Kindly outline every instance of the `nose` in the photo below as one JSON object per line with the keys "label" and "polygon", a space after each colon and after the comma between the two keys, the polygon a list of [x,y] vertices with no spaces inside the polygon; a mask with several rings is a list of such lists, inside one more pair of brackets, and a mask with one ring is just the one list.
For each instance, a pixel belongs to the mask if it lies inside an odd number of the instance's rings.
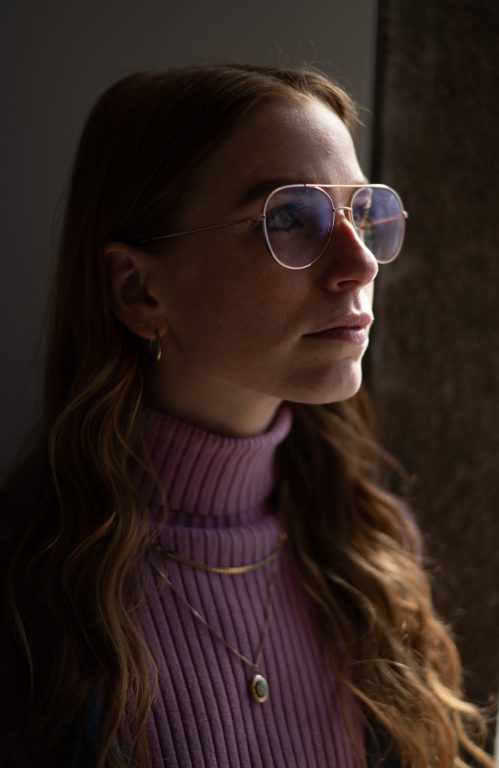
{"label": "nose", "polygon": [[372,282],[378,273],[379,266],[374,256],[359,238],[354,227],[350,207],[336,208],[333,230],[328,246],[317,263],[322,262],[321,267],[323,271],[322,279],[326,288],[331,291],[341,291],[359,288]]}

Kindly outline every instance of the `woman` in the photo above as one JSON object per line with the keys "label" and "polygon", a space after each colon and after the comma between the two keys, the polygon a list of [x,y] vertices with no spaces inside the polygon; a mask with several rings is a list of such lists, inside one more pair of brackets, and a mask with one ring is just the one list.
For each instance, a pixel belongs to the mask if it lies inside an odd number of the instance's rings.
{"label": "woman", "polygon": [[356,114],[348,95],[315,71],[246,65],[221,65],[128,76],[113,86],[99,99],[84,128],[71,180],[52,303],[43,422],[37,450],[4,487],[4,548],[8,566],[2,628],[11,714],[2,748],[6,765],[285,766],[436,766],[493,765],[468,734],[485,729],[480,715],[460,694],[460,667],[455,647],[433,611],[415,526],[401,503],[379,485],[379,451],[371,440],[367,402],[361,391],[361,364],[372,320],[373,284],[380,264],[392,261],[401,249],[405,212],[396,192],[366,183],[350,137]]}

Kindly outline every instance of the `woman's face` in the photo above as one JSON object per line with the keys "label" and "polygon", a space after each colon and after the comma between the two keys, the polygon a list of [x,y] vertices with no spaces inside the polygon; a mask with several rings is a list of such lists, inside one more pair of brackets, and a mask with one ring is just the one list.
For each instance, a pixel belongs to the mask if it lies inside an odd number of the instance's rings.
{"label": "woman's face", "polygon": [[[361,384],[361,361],[367,345],[367,331],[356,338],[337,332],[330,337],[313,335],[320,330],[347,323],[348,316],[365,314],[364,323],[370,324],[373,285],[378,263],[357,237],[343,213],[338,213],[328,248],[311,267],[300,270],[285,269],[272,258],[264,241],[261,224],[246,224],[184,236],[169,241],[168,252],[148,262],[149,288],[162,312],[169,331],[162,339],[163,361],[150,372],[148,387],[150,404],[211,429],[232,434],[255,434],[266,428],[281,400],[320,404],[350,398]],[[356,184],[364,181],[349,132],[339,117],[321,102],[305,97],[298,102],[279,101],[262,106],[243,120],[230,137],[204,162],[179,225],[178,231],[258,215],[268,191],[285,183]],[[349,205],[349,190],[328,190],[337,206]],[[260,194],[248,195],[248,191],[259,186]]]}

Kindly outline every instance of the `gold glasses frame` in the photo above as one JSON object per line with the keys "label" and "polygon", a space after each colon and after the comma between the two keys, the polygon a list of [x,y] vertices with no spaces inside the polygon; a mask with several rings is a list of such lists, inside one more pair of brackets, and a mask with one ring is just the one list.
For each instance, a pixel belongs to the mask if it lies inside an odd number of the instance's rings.
{"label": "gold glasses frame", "polygon": [[[328,246],[334,227],[336,213],[341,212],[345,213],[350,224],[357,230],[353,217],[352,203],[355,192],[364,189],[384,189],[390,191],[400,203],[400,213],[395,216],[377,220],[377,224],[387,223],[391,221],[408,219],[409,214],[404,208],[401,198],[394,189],[384,184],[311,184],[307,183],[299,184],[295,183],[279,186],[270,191],[264,201],[261,214],[257,216],[249,216],[238,219],[161,235],[137,241],[138,245],[214,230],[246,223],[262,223],[265,242],[272,257],[282,266],[288,269],[303,269],[310,266],[319,259]],[[282,262],[275,253],[270,242],[266,226],[267,210],[270,201],[275,194],[284,190],[299,188],[318,189],[330,200],[332,219],[328,237],[320,253],[304,266],[291,266]],[[333,199],[326,191],[328,189],[350,189],[354,190],[349,206],[335,207]],[[396,254],[389,260],[392,261],[397,257],[402,245],[403,239],[403,233]]]}

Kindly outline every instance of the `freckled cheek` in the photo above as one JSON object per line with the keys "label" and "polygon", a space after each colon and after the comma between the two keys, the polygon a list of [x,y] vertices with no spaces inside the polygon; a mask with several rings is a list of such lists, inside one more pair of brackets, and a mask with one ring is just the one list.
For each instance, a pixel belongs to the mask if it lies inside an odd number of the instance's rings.
{"label": "freckled cheek", "polygon": [[180,293],[172,304],[171,325],[177,336],[196,348],[219,348],[226,344],[233,344],[254,332],[253,325],[255,318],[250,315],[250,308],[243,301],[243,297],[234,290],[228,290],[227,286],[207,282],[203,284],[199,283],[196,289],[185,292],[182,299]]}
{"label": "freckled cheek", "polygon": [[223,357],[227,355],[247,358],[246,362],[255,356],[260,357],[266,348],[274,347],[283,336],[279,317],[278,304],[269,298],[235,291],[218,296],[218,301],[213,301],[213,296],[209,298],[209,308],[204,319],[204,326],[201,330],[207,347],[217,351],[217,355]]}
{"label": "freckled cheek", "polygon": [[[176,273],[168,299],[172,312],[171,321],[172,327],[190,346],[221,349],[225,344],[244,353],[259,347],[272,339],[281,338],[287,323],[280,298],[283,294],[282,280],[277,286],[266,268],[258,269],[239,254],[230,253],[230,258],[219,253],[209,253],[201,264],[200,260],[181,276]],[[238,259],[238,269],[234,260]],[[206,269],[207,262],[212,266]]]}

